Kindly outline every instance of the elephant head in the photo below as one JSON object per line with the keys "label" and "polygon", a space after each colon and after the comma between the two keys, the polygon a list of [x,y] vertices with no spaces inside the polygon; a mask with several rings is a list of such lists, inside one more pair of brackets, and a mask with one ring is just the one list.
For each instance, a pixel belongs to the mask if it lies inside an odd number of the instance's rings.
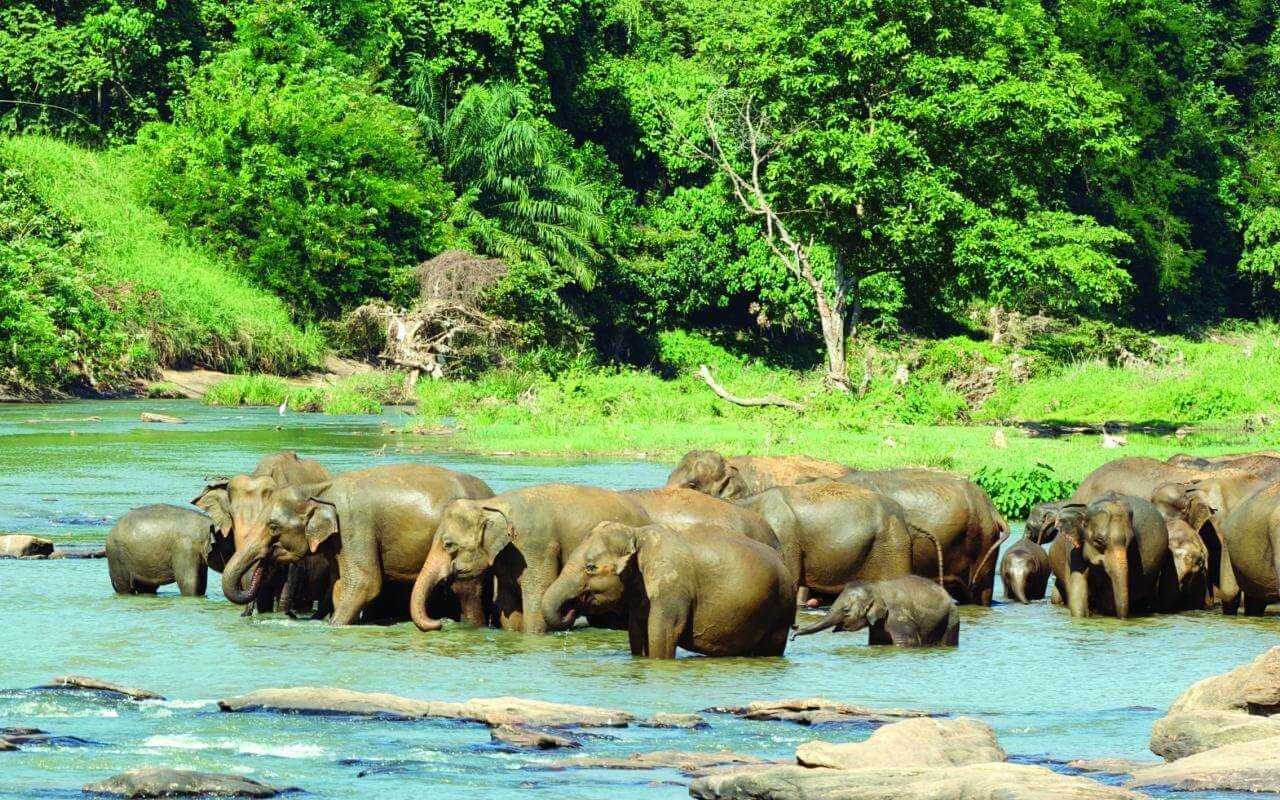
{"label": "elephant head", "polygon": [[826,630],[853,632],[882,623],[888,617],[888,609],[882,598],[866,583],[855,582],[848,585],[835,600],[824,618],[810,625],[796,630],[795,636],[806,635]]}
{"label": "elephant head", "polygon": [[1057,522],[1058,513],[1064,505],[1063,501],[1039,503],[1031,509],[1025,527],[1025,536],[1038,544],[1044,544],[1052,541],[1058,533]]}
{"label": "elephant head", "polygon": [[695,450],[687,453],[668,477],[666,488],[688,488],[723,499],[732,499],[746,496],[749,492],[737,468],[718,452],[706,450]]}
{"label": "elephant head", "polygon": [[[254,515],[236,517],[236,550],[222,575],[223,591],[232,603],[245,604],[254,601],[266,571],[274,564],[292,565],[313,552],[340,531],[337,509],[333,504],[320,496],[329,488],[329,483],[278,488],[269,477],[250,480],[269,482],[269,491],[254,495]],[[230,494],[233,510],[238,496],[233,484]],[[246,573],[250,574],[249,586],[242,591],[241,583]]]}
{"label": "elephant head", "polygon": [[1168,522],[1169,540],[1169,548],[1176,571],[1180,591],[1187,592],[1193,583],[1205,579],[1208,573],[1208,550],[1193,528],[1183,520],[1179,519]]}
{"label": "elephant head", "polygon": [[415,582],[410,602],[410,615],[416,626],[422,631],[437,631],[442,624],[428,614],[427,601],[440,583],[447,581],[480,581],[492,566],[500,552],[519,537],[506,505],[486,500],[457,499],[446,507],[435,535],[431,550]]}
{"label": "elephant head", "polygon": [[1151,501],[1166,521],[1181,518],[1185,518],[1189,510],[1189,495],[1193,484],[1183,483],[1167,483],[1157,488],[1151,497]]}
{"label": "elephant head", "polygon": [[543,597],[541,612],[549,628],[560,630],[570,627],[579,613],[592,614],[623,611],[628,572],[638,548],[638,537],[644,529],[611,522],[601,522],[569,556],[560,574]]}
{"label": "elephant head", "polygon": [[[205,489],[192,503],[209,514],[214,526],[214,549],[222,551],[231,550],[234,554],[227,559],[223,573],[224,594],[233,602],[242,605],[252,602],[257,592],[256,586],[250,591],[242,589],[240,582],[242,575],[237,574],[233,583],[228,583],[227,577],[236,561],[235,555],[248,549],[260,549],[258,542],[265,534],[273,497],[279,485],[271,476],[237,475],[228,480],[208,484]],[[228,538],[232,546],[226,547]]]}
{"label": "elephant head", "polygon": [[[1135,539],[1132,508],[1123,500],[1113,494],[1103,496],[1089,505],[1078,518],[1073,514],[1068,516],[1067,527],[1061,527],[1061,533],[1070,536],[1072,546],[1086,564],[1104,569],[1111,581],[1116,616],[1123,619],[1129,616],[1130,601],[1129,594],[1129,552]],[[1074,591],[1070,599],[1073,604],[1082,601]]]}

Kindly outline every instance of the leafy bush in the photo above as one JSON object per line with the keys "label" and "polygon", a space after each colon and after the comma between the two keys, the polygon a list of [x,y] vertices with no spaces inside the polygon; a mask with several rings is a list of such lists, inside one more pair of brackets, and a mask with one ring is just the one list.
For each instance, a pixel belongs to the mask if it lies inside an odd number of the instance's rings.
{"label": "leafy bush", "polygon": [[1038,334],[1031,339],[1027,349],[1043,353],[1058,363],[1067,364],[1091,360],[1101,361],[1111,366],[1125,366],[1134,358],[1149,360],[1159,357],[1158,344],[1148,335],[1136,330],[1101,321],[1085,320],[1063,331]]}
{"label": "leafy bush", "polygon": [[1022,468],[982,467],[972,475],[972,480],[988,493],[996,507],[1007,519],[1016,520],[1025,519],[1032,507],[1039,503],[1059,500],[1069,496],[1076,488],[1070,483],[1057,478],[1051,466],[1038,462],[1034,467]]}

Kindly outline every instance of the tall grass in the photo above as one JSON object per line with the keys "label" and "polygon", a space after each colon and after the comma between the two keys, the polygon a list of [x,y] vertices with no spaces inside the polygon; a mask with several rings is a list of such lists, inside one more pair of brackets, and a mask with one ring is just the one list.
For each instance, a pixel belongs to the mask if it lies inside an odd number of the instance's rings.
{"label": "tall grass", "polygon": [[94,152],[46,137],[23,136],[0,139],[0,147],[25,174],[46,202],[75,219],[96,235],[90,256],[106,276],[131,288],[121,312],[131,323],[146,328],[160,364],[179,366],[197,365],[225,371],[258,370],[290,375],[321,364],[325,348],[319,334],[294,326],[281,300],[254,286],[215,257],[184,242],[182,236],[139,199],[131,156],[123,151]]}
{"label": "tall grass", "polygon": [[384,405],[405,403],[405,375],[398,372],[373,372],[348,376],[331,384],[300,386],[292,385],[284,379],[274,375],[242,375],[233,377],[213,385],[205,394],[204,401],[208,405],[231,406],[241,405],[258,406],[278,406],[287,401],[287,407],[295,411],[334,414],[380,414]]}

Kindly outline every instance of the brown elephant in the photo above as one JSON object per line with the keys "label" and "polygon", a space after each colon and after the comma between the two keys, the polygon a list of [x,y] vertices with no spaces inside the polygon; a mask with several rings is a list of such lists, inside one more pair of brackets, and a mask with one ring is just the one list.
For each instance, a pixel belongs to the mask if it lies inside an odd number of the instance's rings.
{"label": "brown elephant", "polygon": [[584,486],[553,484],[511,490],[484,500],[458,500],[446,509],[438,531],[437,542],[418,575],[410,605],[411,618],[422,631],[438,630],[441,624],[426,611],[425,601],[440,583],[474,580],[491,570],[496,583],[494,610],[499,628],[530,633],[546,633],[546,624],[541,609],[543,595],[559,575],[565,560],[599,522],[616,522],[637,527],[649,524],[649,517],[636,498],[625,493]]}
{"label": "brown elephant", "polygon": [[[216,535],[230,540],[233,550],[243,546],[245,537],[239,532],[253,530],[266,524],[266,517],[274,490],[285,486],[323,482],[332,476],[318,461],[300,458],[295,451],[282,451],[262,458],[250,475],[238,475],[226,480],[210,483],[192,503],[208,513],[215,523]],[[287,614],[316,605],[318,618],[329,613],[331,596],[327,560],[316,555],[285,569],[272,569],[265,576],[254,603],[245,604],[245,616],[251,615],[256,608],[260,612],[271,612],[277,605]]]}
{"label": "brown elephant", "polygon": [[597,525],[567,557],[563,569],[541,599],[541,614],[547,627],[560,630],[571,626],[576,614],[623,613],[627,618],[631,652],[635,657],[674,658],[677,647],[709,656],[782,656],[794,618],[796,585],[776,550],[714,525],[695,524],[676,531],[665,525],[631,526],[608,522]]}
{"label": "brown elephant", "polygon": [[1048,552],[1054,576],[1056,599],[1067,605],[1073,617],[1086,617],[1093,613],[1113,615],[1123,619],[1137,613],[1172,610],[1176,605],[1176,577],[1169,546],[1166,524],[1154,505],[1144,499],[1109,493],[1099,497],[1087,505],[1071,504],[1063,508],[1058,515],[1059,534]]}
{"label": "brown elephant", "polygon": [[1178,454],[1169,458],[1166,463],[1208,471],[1227,469],[1240,470],[1264,479],[1270,482],[1280,480],[1280,452],[1271,450],[1205,457]]}
{"label": "brown elephant", "polygon": [[776,550],[781,550],[780,541],[767,520],[753,510],[687,488],[664,488],[660,489],[633,490],[625,493],[636,500],[648,515],[653,523],[675,526],[698,524],[714,525],[766,545]]}
{"label": "brown elephant", "polygon": [[121,517],[107,534],[105,547],[109,574],[113,589],[120,594],[154,594],[160,586],[176,583],[182,596],[205,596],[209,565],[221,571],[232,552],[230,539],[215,536],[213,521],[207,515],[191,509],[167,504],[154,504],[131,510]]}
{"label": "brown elephant", "polygon": [[1280,599],[1280,482],[1267,486],[1244,500],[1221,521],[1220,531],[1232,572],[1243,598],[1245,615],[1262,616],[1267,605]]}
{"label": "brown elephant", "polygon": [[1170,551],[1177,578],[1177,609],[1182,610],[1203,610],[1212,606],[1213,597],[1209,576],[1209,551],[1200,535],[1182,518],[1166,519]]}
{"label": "brown elephant", "polygon": [[[351,624],[358,621],[362,610],[380,596],[385,582],[413,584],[426,560],[446,507],[455,500],[491,498],[493,492],[479,478],[433,466],[404,463],[344,473],[327,481],[279,488],[272,491],[265,520],[241,532],[243,541],[223,575],[223,592],[235,603],[250,603],[259,589],[263,573],[271,563],[294,564],[317,552],[326,558],[334,575],[332,624]],[[485,613],[474,606],[484,598],[474,588],[462,599],[465,613],[482,620]],[[241,590],[241,577],[251,574],[248,590]]]}
{"label": "brown elephant", "polygon": [[[784,561],[799,586],[827,595],[837,595],[851,580],[878,580],[900,577],[911,573],[912,537],[901,507],[888,497],[864,488],[829,482],[816,482],[775,488],[736,502],[767,520],[781,542]],[[938,557],[935,550],[932,574],[938,575]]]}
{"label": "brown elephant", "polygon": [[1167,483],[1185,483],[1207,477],[1211,477],[1212,473],[1203,469],[1172,464],[1147,457],[1129,457],[1111,461],[1097,468],[1084,479],[1070,499],[1071,504],[1087,504],[1099,497],[1112,492],[1123,495],[1150,500],[1158,488]]}
{"label": "brown elephant", "polygon": [[777,486],[788,486],[815,480],[832,480],[849,473],[851,468],[837,463],[804,456],[743,456],[728,458],[714,451],[696,450],[686,454],[669,476],[666,486],[670,488],[687,488],[727,500],[747,497]]}
{"label": "brown elephant", "polygon": [[958,603],[990,605],[994,586],[999,547],[1008,536],[1010,528],[1007,522],[997,511],[988,495],[972,481],[929,469],[900,469],[881,471],[856,471],[838,480],[842,483],[864,487],[890,497],[900,505],[912,530],[927,534],[938,543],[919,535],[913,542],[913,573],[930,579],[937,575],[937,546],[942,548],[945,586]]}
{"label": "brown elephant", "polygon": [[959,616],[953,599],[946,590],[933,582],[918,576],[911,575],[891,580],[852,583],[840,593],[823,619],[796,631],[796,636],[807,635],[826,630],[855,632],[864,629],[868,629],[868,645],[892,645],[901,647],[958,646]]}
{"label": "brown elephant", "polygon": [[1004,584],[1006,599],[1025,604],[1044,598],[1051,570],[1047,553],[1035,540],[1025,536],[1007,549],[1000,561],[1000,573]]}
{"label": "brown elephant", "polygon": [[1037,544],[1041,545],[1050,544],[1057,535],[1056,520],[1057,514],[1068,501],[1063,500],[1038,503],[1031,508],[1025,526],[1024,536]]}

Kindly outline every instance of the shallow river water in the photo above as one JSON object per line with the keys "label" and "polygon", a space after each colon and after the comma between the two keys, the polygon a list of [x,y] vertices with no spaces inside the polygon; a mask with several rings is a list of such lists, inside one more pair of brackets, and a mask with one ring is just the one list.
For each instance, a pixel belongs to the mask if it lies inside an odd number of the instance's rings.
{"label": "shallow river water", "polygon": [[[1188,683],[1243,663],[1277,641],[1280,619],[1227,619],[1207,612],[1133,620],[1073,620],[1046,603],[962,609],[961,647],[913,652],[865,646],[865,635],[818,635],[797,640],[781,659],[681,659],[647,663],[628,656],[625,633],[588,630],[534,637],[449,625],[439,634],[423,635],[410,625],[338,628],[271,615],[242,619],[211,580],[208,599],[181,599],[171,585],[156,598],[114,596],[104,560],[0,561],[0,726],[35,726],[68,739],[0,756],[0,797],[79,797],[79,786],[131,767],[158,766],[241,772],[272,783],[297,786],[316,797],[600,798],[687,798],[686,780],[673,771],[546,770],[557,755],[501,752],[481,725],[218,713],[216,699],[272,685],[323,685],[448,700],[507,695],[619,708],[642,715],[803,696],[967,714],[989,720],[1014,758],[1043,761],[1109,757],[1151,759],[1146,746],[1152,723]],[[112,520],[129,508],[151,502],[185,502],[197,494],[207,476],[250,470],[260,456],[284,448],[296,449],[336,471],[399,461],[425,461],[476,474],[497,490],[557,480],[623,488],[659,485],[669,468],[658,463],[488,458],[432,452],[440,440],[384,436],[379,425],[401,425],[403,417],[279,416],[274,409],[210,409],[188,401],[0,405],[0,531],[31,531],[66,545],[100,545]],[[577,755],[625,755],[642,750],[729,750],[784,759],[805,739],[854,740],[868,735],[859,727],[803,727],[709,715],[710,729],[693,731],[628,728],[588,736]],[[123,703],[28,688],[70,672],[159,691],[164,702]],[[191,420],[186,426],[143,425],[141,410],[166,411]]]}

